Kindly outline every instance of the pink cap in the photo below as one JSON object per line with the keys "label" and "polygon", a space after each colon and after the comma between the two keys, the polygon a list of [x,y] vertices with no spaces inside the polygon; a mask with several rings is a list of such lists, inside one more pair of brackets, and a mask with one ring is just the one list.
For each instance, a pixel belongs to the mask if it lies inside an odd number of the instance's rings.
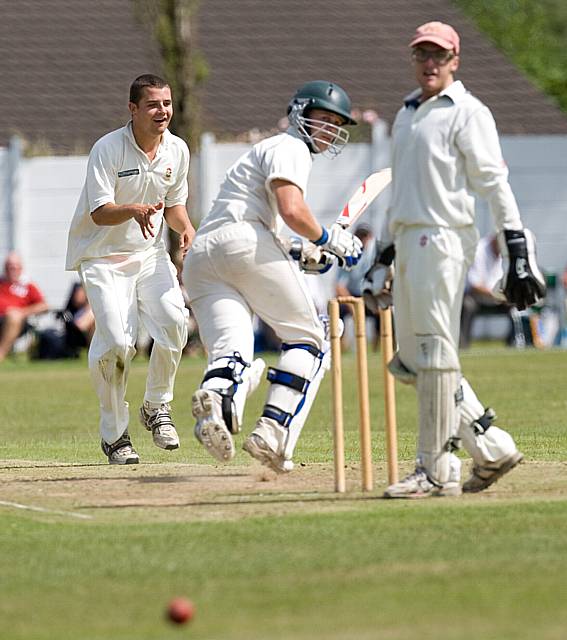
{"label": "pink cap", "polygon": [[437,21],[426,23],[418,27],[409,46],[413,47],[422,42],[428,42],[436,44],[445,49],[450,50],[454,50],[455,54],[459,56],[460,48],[460,39],[458,33],[450,25]]}

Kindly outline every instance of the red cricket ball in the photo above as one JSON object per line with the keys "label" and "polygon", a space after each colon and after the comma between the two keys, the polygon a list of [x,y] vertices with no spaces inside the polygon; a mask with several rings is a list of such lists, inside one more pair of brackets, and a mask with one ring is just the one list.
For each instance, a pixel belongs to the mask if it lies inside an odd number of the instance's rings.
{"label": "red cricket ball", "polygon": [[171,622],[178,624],[182,624],[192,620],[195,610],[194,604],[189,600],[183,597],[177,597],[172,599],[167,608],[167,616]]}

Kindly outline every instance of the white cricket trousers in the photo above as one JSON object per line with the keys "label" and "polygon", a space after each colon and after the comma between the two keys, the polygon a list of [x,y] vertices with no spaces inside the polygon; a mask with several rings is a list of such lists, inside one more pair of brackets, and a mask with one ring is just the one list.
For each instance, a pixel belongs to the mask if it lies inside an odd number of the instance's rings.
{"label": "white cricket trousers", "polygon": [[396,335],[399,345],[399,358],[411,370],[417,373],[419,354],[419,336],[439,336],[451,351],[451,359],[458,363],[458,350],[461,308],[466,274],[473,258],[479,235],[473,226],[458,230],[440,227],[407,226],[397,233],[395,239],[396,254],[395,263],[394,301],[396,325]]}
{"label": "white cricket trousers", "polygon": [[[398,230],[395,237],[396,255],[396,272],[394,284],[394,299],[396,335],[399,346],[399,357],[405,366],[414,372],[433,370],[460,371],[458,352],[460,320],[466,273],[473,260],[479,234],[473,225],[459,229],[411,226]],[[462,438],[464,447],[477,465],[483,465],[497,461],[516,450],[513,440],[509,434],[493,425],[484,435],[475,435],[472,422],[483,415],[484,409],[467,381],[462,377],[461,384],[464,395],[460,408],[458,434]],[[426,356],[420,351],[426,343],[431,345],[430,354]],[[430,434],[420,434],[420,443],[430,440]]]}
{"label": "white cricket trousers", "polygon": [[150,358],[144,399],[154,405],[172,401],[175,376],[188,335],[188,314],[176,274],[176,270],[163,245],[127,257],[119,256],[81,262],[79,272],[95,317],[96,328],[89,350],[89,367],[100,404],[100,431],[102,439],[110,445],[119,439],[127,428],[129,420],[128,405],[125,398],[130,363],[136,352],[135,348],[140,320],[154,341]]}
{"label": "white cricket trousers", "polygon": [[309,343],[322,351],[324,338],[323,329],[303,275],[270,231],[260,223],[239,222],[225,225],[206,234],[197,235],[185,263],[186,273],[184,280],[198,325],[201,338],[207,350],[209,362],[236,351],[248,362],[252,362],[254,345],[253,314],[256,314],[270,326],[284,343]]}

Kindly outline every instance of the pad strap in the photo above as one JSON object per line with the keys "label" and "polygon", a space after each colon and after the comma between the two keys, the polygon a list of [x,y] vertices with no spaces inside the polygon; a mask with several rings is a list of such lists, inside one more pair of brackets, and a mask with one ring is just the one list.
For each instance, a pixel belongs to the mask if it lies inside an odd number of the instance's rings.
{"label": "pad strap", "polygon": [[484,434],[488,429],[496,418],[496,414],[492,408],[486,408],[485,413],[471,424],[476,434]]}
{"label": "pad strap", "polygon": [[296,348],[305,350],[313,356],[321,360],[325,354],[314,346],[308,343],[283,343],[280,350],[285,351]]}
{"label": "pad strap", "polygon": [[218,378],[228,379],[233,383],[229,388],[223,389],[214,389],[221,395],[221,410],[224,421],[230,432],[234,434],[238,433],[238,423],[235,417],[233,402],[233,398],[239,385],[243,382],[242,375],[236,371],[237,363],[243,367],[242,371],[251,365],[243,359],[239,352],[235,352],[229,356],[230,360],[226,366],[213,369],[206,372],[204,376],[201,384],[211,379]]}
{"label": "pad strap", "polygon": [[232,360],[225,367],[221,367],[209,370],[203,378],[202,383],[213,378],[223,378],[231,380],[237,384],[241,384],[243,381],[242,377],[235,369],[236,362],[245,368],[250,367],[250,364],[243,359],[239,352],[235,352],[229,356]]}
{"label": "pad strap", "polygon": [[302,393],[305,393],[310,381],[298,375],[285,371],[271,367],[268,368],[267,377],[268,381],[275,384],[279,384],[290,388]]}
{"label": "pad strap", "polygon": [[284,411],[273,405],[266,404],[263,411],[262,416],[264,417],[271,418],[284,427],[288,428],[291,421],[293,417],[291,413],[284,412]]}

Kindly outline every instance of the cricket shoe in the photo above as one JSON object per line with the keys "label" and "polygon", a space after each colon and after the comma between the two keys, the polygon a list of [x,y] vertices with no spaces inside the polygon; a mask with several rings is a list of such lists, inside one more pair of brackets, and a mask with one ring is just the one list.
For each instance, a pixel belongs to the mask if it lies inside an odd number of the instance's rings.
{"label": "cricket shoe", "polygon": [[423,470],[418,468],[413,472],[400,481],[389,486],[383,494],[383,498],[419,499],[418,498],[434,497],[457,496],[461,494],[461,487],[459,482],[451,481],[440,485],[432,482]]}
{"label": "cricket shoe", "polygon": [[139,412],[139,418],[141,423],[147,430],[152,432],[153,441],[156,446],[162,449],[169,450],[173,450],[179,448],[180,441],[178,435],[171,417],[171,409],[169,404],[163,403],[157,408],[152,408],[148,402],[144,402]]}
{"label": "cricket shoe", "polygon": [[207,450],[212,456],[223,462],[231,460],[236,453],[232,436],[222,416],[222,398],[218,392],[206,389],[199,389],[192,395],[192,414],[196,421],[194,432],[196,438]]}
{"label": "cricket shoe", "polygon": [[118,440],[112,444],[107,444],[103,439],[101,442],[101,447],[103,452],[108,458],[109,465],[118,465],[139,464],[139,457],[132,445],[128,431],[126,431]]}
{"label": "cricket shoe", "polygon": [[524,457],[522,453],[516,451],[497,462],[484,465],[475,465],[470,476],[463,485],[462,490],[466,493],[474,493],[482,491],[494,483],[500,478],[522,462]]}
{"label": "cricket shoe", "polygon": [[287,473],[293,470],[294,466],[292,461],[286,459],[281,455],[272,450],[261,436],[255,433],[251,433],[243,444],[243,449],[251,456],[257,460],[262,464],[281,474]]}

